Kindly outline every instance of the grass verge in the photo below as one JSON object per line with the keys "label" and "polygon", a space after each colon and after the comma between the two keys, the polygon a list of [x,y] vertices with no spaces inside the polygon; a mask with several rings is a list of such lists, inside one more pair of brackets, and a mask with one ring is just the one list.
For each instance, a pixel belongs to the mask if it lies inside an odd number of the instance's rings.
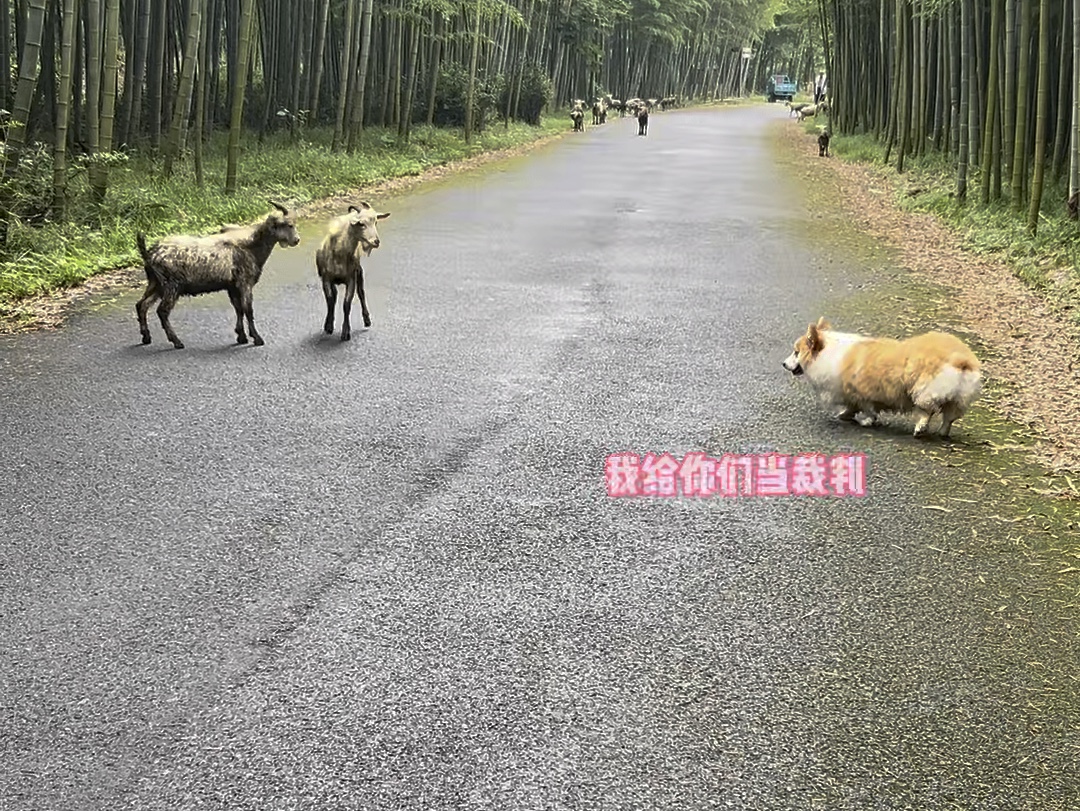
{"label": "grass verge", "polygon": [[[956,167],[947,155],[931,151],[922,156],[907,156],[903,174],[895,170],[895,154],[890,164],[884,164],[884,146],[870,135],[846,135],[833,138],[831,149],[841,159],[866,164],[891,181],[895,194],[894,204],[902,210],[933,215],[954,232],[964,249],[973,254],[1004,262],[1017,277],[1046,301],[1054,311],[1067,316],[1073,324],[1080,325],[1080,225],[1066,217],[1067,178],[1053,178],[1049,165],[1037,232],[1033,236],[1027,229],[1028,201],[1024,196],[1019,211],[1014,211],[1010,198],[1010,180],[1007,175],[1001,178],[1002,198],[981,204],[982,172],[973,166],[968,175],[967,202],[959,203],[956,197]],[[816,131],[816,124],[806,123],[807,132]],[[991,192],[996,182],[991,178]]]}

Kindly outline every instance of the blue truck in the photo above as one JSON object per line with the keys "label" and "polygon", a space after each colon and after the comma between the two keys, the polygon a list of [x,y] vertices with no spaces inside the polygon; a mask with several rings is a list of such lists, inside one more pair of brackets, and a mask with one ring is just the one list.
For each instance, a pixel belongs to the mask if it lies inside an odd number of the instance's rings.
{"label": "blue truck", "polygon": [[767,83],[766,96],[771,104],[780,99],[792,101],[797,91],[797,83],[793,81],[786,75],[777,74],[770,77]]}

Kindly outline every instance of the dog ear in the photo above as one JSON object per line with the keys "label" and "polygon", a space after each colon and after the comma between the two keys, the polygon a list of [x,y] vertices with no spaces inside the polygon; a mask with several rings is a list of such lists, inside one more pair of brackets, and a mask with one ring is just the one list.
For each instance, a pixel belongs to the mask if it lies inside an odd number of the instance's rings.
{"label": "dog ear", "polygon": [[816,325],[818,330],[827,331],[831,330],[832,328],[831,324],[822,316],[819,319]]}

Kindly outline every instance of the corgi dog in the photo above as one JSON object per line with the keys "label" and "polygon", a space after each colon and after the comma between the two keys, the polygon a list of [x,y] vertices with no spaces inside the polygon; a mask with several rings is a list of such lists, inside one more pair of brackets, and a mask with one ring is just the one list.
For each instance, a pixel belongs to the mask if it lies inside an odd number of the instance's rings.
{"label": "corgi dog", "polygon": [[868,427],[877,424],[879,411],[918,415],[914,436],[926,435],[931,419],[941,414],[941,436],[948,437],[952,424],[964,415],[983,388],[980,363],[968,346],[955,336],[940,332],[930,332],[903,340],[870,337],[834,331],[826,319],[822,318],[794,343],[794,351],[783,362],[783,367],[796,376],[804,375],[826,402],[843,408],[837,418]]}

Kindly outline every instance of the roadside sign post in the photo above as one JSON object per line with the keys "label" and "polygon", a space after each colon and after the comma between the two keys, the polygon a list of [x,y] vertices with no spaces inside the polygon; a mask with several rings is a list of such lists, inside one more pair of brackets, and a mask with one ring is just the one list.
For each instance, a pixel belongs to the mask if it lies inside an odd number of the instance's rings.
{"label": "roadside sign post", "polygon": [[752,48],[748,47],[744,47],[741,52],[742,64],[742,70],[741,93],[742,97],[746,97],[746,84],[748,72],[748,67],[749,61],[753,56]]}

